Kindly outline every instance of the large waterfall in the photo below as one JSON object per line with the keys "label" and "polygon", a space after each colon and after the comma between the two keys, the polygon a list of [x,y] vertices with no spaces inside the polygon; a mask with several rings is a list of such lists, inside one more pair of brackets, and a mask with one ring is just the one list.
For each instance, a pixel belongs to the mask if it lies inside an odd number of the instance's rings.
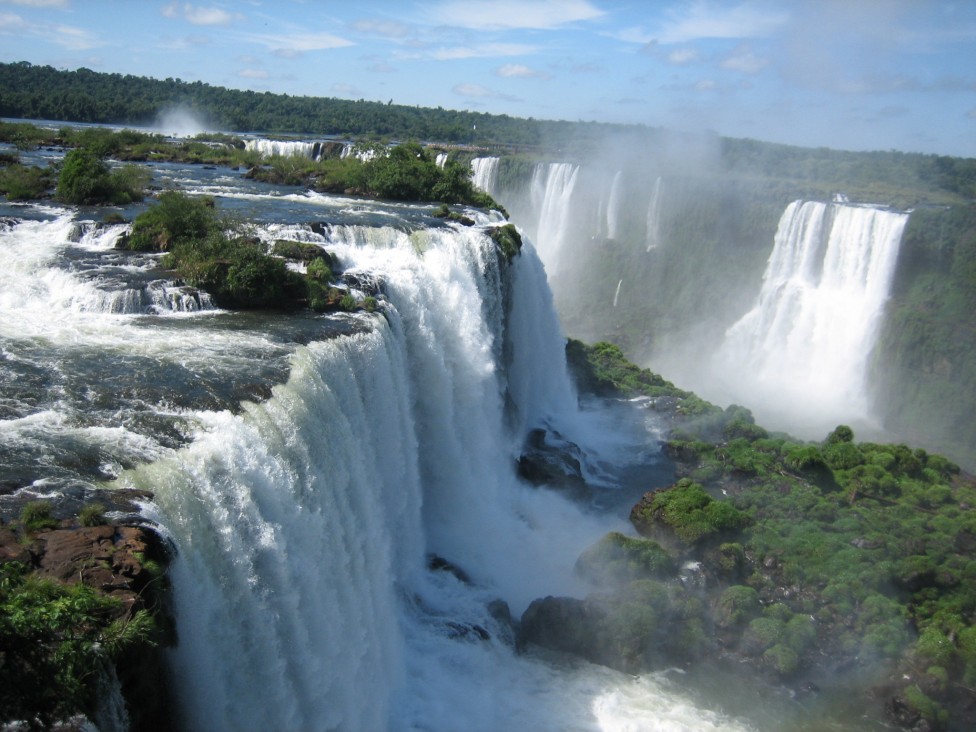
{"label": "large waterfall", "polygon": [[[179,643],[168,653],[181,728],[188,730],[574,730],[699,730],[736,728],[734,721],[695,705],[667,673],[633,676],[515,648],[505,606],[517,618],[531,600],[550,594],[584,595],[589,591],[572,569],[581,551],[609,530],[627,530],[623,517],[521,482],[514,467],[528,429],[547,425],[583,448],[593,475],[607,479],[654,438],[654,425],[622,427],[618,419],[580,411],[564,365],[563,342],[541,263],[529,241],[510,265],[500,259],[486,231],[498,218],[474,211],[475,227],[447,226],[432,216],[434,206],[393,205],[297,192],[277,193],[219,170],[185,167],[177,172],[187,189],[217,196],[220,207],[247,212],[262,240],[293,239],[320,244],[336,254],[351,281],[377,284],[381,305],[375,314],[318,316],[222,312],[201,294],[166,280],[155,257],[113,249],[127,225],[95,225],[69,209],[9,206],[0,228],[0,251],[8,265],[0,275],[0,325],[5,479],[31,497],[119,484],[151,490],[156,498],[143,508],[174,544],[172,597]],[[431,569],[433,555],[457,569]]]}
{"label": "large waterfall", "polygon": [[790,414],[792,428],[803,429],[805,420],[812,429],[829,428],[834,422],[869,419],[865,380],[868,360],[874,345],[894,271],[907,214],[862,206],[795,201],[789,205],[781,218],[756,305],[730,328],[717,357],[718,370],[726,375],[734,398],[771,414]]}
{"label": "large waterfall", "polygon": [[500,159],[497,157],[478,157],[471,160],[472,174],[472,181],[474,186],[487,193],[494,194],[497,188],[497,181]]}

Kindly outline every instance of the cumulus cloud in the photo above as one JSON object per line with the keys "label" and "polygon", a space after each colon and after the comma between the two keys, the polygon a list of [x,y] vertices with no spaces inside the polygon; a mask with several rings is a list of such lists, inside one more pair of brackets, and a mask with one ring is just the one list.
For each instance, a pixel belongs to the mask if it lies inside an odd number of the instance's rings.
{"label": "cumulus cloud", "polygon": [[581,21],[595,20],[605,13],[587,0],[450,0],[431,7],[428,14],[431,21],[443,25],[478,30],[512,30],[517,29],[550,30]]}
{"label": "cumulus cloud", "polygon": [[497,68],[494,73],[498,76],[508,78],[535,78],[546,79],[551,78],[549,74],[543,71],[537,70],[521,64],[506,64]]}

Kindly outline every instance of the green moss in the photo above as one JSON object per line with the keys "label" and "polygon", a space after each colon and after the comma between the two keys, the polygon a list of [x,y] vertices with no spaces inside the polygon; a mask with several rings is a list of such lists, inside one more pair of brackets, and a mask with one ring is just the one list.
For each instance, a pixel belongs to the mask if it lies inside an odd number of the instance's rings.
{"label": "green moss", "polygon": [[488,231],[489,235],[509,262],[520,253],[522,246],[522,239],[520,234],[514,225],[510,223],[502,226],[492,228]]}
{"label": "green moss", "polygon": [[688,479],[682,479],[671,488],[656,493],[649,509],[652,519],[660,521],[671,528],[679,538],[688,543],[694,543],[714,534],[738,530],[749,524],[749,516],[725,501],[717,501],[707,494],[701,485]]}
{"label": "green moss", "polygon": [[628,537],[618,532],[611,532],[585,551],[578,560],[576,566],[579,573],[594,582],[629,582],[640,579],[663,578],[673,576],[675,569],[674,559],[656,542],[647,539]]}
{"label": "green moss", "polygon": [[770,665],[775,669],[777,673],[783,676],[788,676],[796,672],[799,666],[799,657],[796,651],[786,645],[781,643],[777,643],[763,653],[763,661]]}

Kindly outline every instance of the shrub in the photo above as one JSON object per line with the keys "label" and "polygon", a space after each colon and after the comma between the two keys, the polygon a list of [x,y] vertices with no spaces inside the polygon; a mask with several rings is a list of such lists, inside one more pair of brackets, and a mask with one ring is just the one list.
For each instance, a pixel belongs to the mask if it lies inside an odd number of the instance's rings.
{"label": "shrub", "polygon": [[654,496],[650,509],[653,516],[672,528],[677,536],[687,543],[694,543],[708,536],[721,532],[735,530],[746,526],[749,522],[749,516],[725,501],[717,501],[707,494],[701,485],[686,478],[679,481],[671,488],[659,492]]}
{"label": "shrub", "polygon": [[20,521],[25,531],[32,533],[47,529],[57,528],[58,522],[51,516],[51,507],[48,502],[41,500],[35,500],[27,504],[21,509],[20,516]]}
{"label": "shrub", "polygon": [[741,585],[736,585],[728,588],[722,593],[718,603],[718,613],[716,619],[719,625],[729,627],[737,625],[757,614],[760,608],[759,595],[753,588]]}
{"label": "shrub", "polygon": [[214,210],[212,199],[190,196],[184,193],[175,191],[167,191],[160,194],[155,205],[137,216],[133,223],[131,234],[119,243],[121,247],[137,251],[166,251],[172,246],[207,237],[222,228]]}
{"label": "shrub", "polygon": [[14,164],[0,171],[0,193],[6,196],[9,201],[32,200],[44,197],[53,184],[53,179],[51,171],[34,166],[30,167]]}
{"label": "shrub", "polygon": [[69,152],[65,157],[58,181],[56,195],[60,201],[72,204],[92,204],[101,203],[109,199],[109,169],[107,164],[92,151],[82,148],[77,148]]}
{"label": "shrub", "polygon": [[104,513],[106,509],[104,505],[96,502],[84,506],[79,514],[79,522],[81,526],[88,527],[103,525],[107,523]]}
{"label": "shrub", "polygon": [[121,601],[98,594],[83,584],[68,586],[31,577],[22,563],[0,563],[0,648],[4,649],[0,668],[0,722],[22,720],[31,730],[52,729],[54,722],[91,709],[95,682],[107,658],[140,644],[152,644],[156,628],[153,618],[144,610],[127,617]]}
{"label": "shrub", "polygon": [[628,537],[619,532],[610,532],[581,555],[576,564],[577,571],[592,581],[610,580],[616,582],[626,582],[644,579],[664,578],[673,575],[675,568],[673,559],[658,543],[647,539]]}

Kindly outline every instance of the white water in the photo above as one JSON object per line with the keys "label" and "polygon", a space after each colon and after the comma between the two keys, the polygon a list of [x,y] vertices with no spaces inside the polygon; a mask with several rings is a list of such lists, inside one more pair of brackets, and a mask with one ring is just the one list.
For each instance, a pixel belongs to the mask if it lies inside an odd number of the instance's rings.
{"label": "white water", "polygon": [[[583,593],[571,569],[580,551],[610,528],[622,528],[616,520],[587,515],[557,494],[524,486],[514,476],[515,449],[526,426],[550,422],[584,442],[586,426],[576,413],[558,329],[539,261],[527,244],[508,285],[502,278],[491,241],[479,231],[438,229],[413,232],[336,226],[323,235],[348,267],[369,270],[384,282],[389,301],[369,332],[301,347],[293,358],[291,377],[266,402],[248,406],[243,414],[200,413],[193,445],[125,476],[128,483],[156,491],[156,510],[180,551],[172,568],[180,644],[173,655],[175,681],[188,728],[222,730],[310,729],[363,730],[699,730],[735,728],[727,719],[696,708],[660,678],[633,678],[583,664],[565,668],[513,652],[508,628],[491,616],[486,603],[503,597],[517,616],[535,596]],[[424,567],[429,551],[453,561],[471,576],[472,585]],[[511,313],[505,313],[505,287],[510,287]],[[473,628],[490,633],[484,641]]]}
{"label": "white water", "polygon": [[734,383],[726,383],[734,399],[755,407],[758,415],[769,414],[774,423],[783,424],[783,415],[790,415],[790,427],[800,432],[806,427],[821,432],[841,421],[870,420],[865,381],[868,361],[875,343],[908,215],[868,207],[793,201],[782,215],[756,305],[729,329],[716,359],[719,372],[734,376]]}
{"label": "white water", "polygon": [[572,225],[571,204],[580,169],[578,165],[566,163],[538,164],[534,169],[530,190],[530,195],[533,209],[537,214],[533,239],[541,258],[545,264],[551,278],[558,276],[560,261]]}
{"label": "white water", "polygon": [[491,195],[496,191],[498,171],[500,158],[496,157],[481,157],[475,158],[471,161],[472,173],[472,181],[475,187]]}
{"label": "white water", "polygon": [[245,150],[258,152],[265,157],[279,156],[284,157],[295,156],[312,159],[319,143],[305,141],[289,141],[262,139],[250,139],[245,142]]}
{"label": "white water", "polygon": [[646,229],[645,240],[647,253],[661,245],[661,239],[660,229],[661,209],[661,195],[662,179],[659,175],[655,180],[648,206],[646,218]]}
{"label": "white water", "polygon": [[619,224],[621,216],[621,183],[623,174],[623,170],[618,170],[614,175],[610,189],[606,210],[606,222],[607,238],[612,240],[617,238],[619,230]]}
{"label": "white water", "polygon": [[438,167],[442,168],[446,165],[448,158],[448,153],[441,152],[436,155],[435,159],[435,163]]}

